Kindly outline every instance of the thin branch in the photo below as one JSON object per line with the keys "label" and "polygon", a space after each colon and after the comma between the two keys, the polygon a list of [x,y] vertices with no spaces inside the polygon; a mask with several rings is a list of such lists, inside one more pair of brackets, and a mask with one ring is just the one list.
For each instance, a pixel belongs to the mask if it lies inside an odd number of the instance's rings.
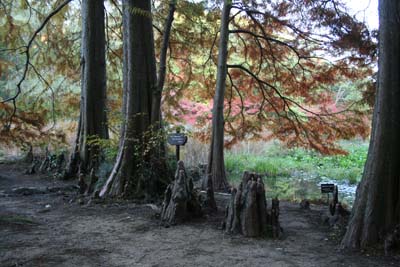
{"label": "thin branch", "polygon": [[37,76],[38,76],[51,92],[51,96],[52,102],[51,100],[52,112],[52,118],[53,124],[51,128],[50,129],[54,128],[55,124],[56,126],[55,111],[55,94],[53,89],[49,82],[42,76],[36,68],[35,66],[30,63],[29,64],[30,66],[33,70]]}
{"label": "thin branch", "polygon": [[226,68],[234,68],[239,69],[251,76],[254,79],[259,83],[263,84],[270,88],[272,88],[279,97],[284,102],[284,106],[288,107],[289,110],[295,114],[295,112],[290,108],[289,103],[289,102],[295,105],[299,108],[308,113],[320,118],[320,117],[327,116],[332,116],[349,111],[350,108],[357,103],[357,101],[352,103],[347,107],[344,109],[337,112],[331,113],[317,113],[311,110],[304,107],[300,104],[294,100],[284,95],[279,91],[280,90],[271,84],[261,79],[255,74],[250,70],[242,65],[232,65],[228,64]]}
{"label": "thin branch", "polygon": [[163,34],[162,30],[157,26],[154,24],[152,24],[152,27],[157,30],[157,31],[161,36]]}
{"label": "thin branch", "polygon": [[30,58],[30,49],[34,41],[37,36],[43,29],[46,25],[50,19],[63,9],[66,5],[70,3],[72,0],[66,0],[50,13],[47,16],[41,24],[36,30],[31,37],[25,47],[25,51],[23,53],[25,54],[26,58],[22,77],[21,78],[17,84],[17,91],[15,95],[7,99],[2,101],[2,103],[11,102],[12,102],[13,106],[13,111],[9,119],[9,121],[8,125],[5,125],[5,128],[8,129],[11,127],[13,117],[15,116],[17,108],[16,105],[16,100],[21,93],[21,86],[24,81],[26,78],[28,71],[30,65],[31,67]]}
{"label": "thin branch", "polygon": [[230,30],[229,33],[241,33],[248,34],[252,36],[256,39],[262,39],[266,41],[271,41],[281,45],[287,47],[292,51],[295,53],[299,60],[302,58],[302,57],[298,51],[291,45],[287,43],[282,41],[263,34],[264,35],[259,35],[255,33],[248,30],[242,29],[238,29],[236,30]]}
{"label": "thin branch", "polygon": [[217,31],[214,36],[212,44],[210,49],[208,58],[207,59],[203,64],[204,65],[206,65],[208,62],[209,61],[212,59],[212,54],[214,47],[216,43],[217,38],[219,33],[219,31]]}
{"label": "thin branch", "polygon": [[121,17],[123,16],[123,13],[118,4],[115,0],[110,0],[110,1],[113,5],[118,11]]}
{"label": "thin branch", "polygon": [[164,86],[165,77],[166,73],[166,67],[167,51],[169,47],[169,43],[172,26],[173,21],[176,8],[176,0],[171,0],[169,4],[169,12],[167,17],[165,21],[165,26],[162,41],[160,56],[159,68],[158,73],[157,90],[161,93]]}

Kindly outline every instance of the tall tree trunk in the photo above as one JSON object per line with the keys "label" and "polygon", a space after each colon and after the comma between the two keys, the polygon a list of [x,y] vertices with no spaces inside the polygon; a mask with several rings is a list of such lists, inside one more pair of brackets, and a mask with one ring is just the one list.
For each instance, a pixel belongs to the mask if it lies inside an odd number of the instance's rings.
{"label": "tall tree trunk", "polygon": [[82,19],[81,69],[81,95],[80,116],[76,142],[69,166],[68,175],[74,175],[79,167],[86,172],[97,164],[99,159],[99,149],[88,142],[91,138],[95,138],[108,139],[108,132],[106,112],[106,75],[105,52],[104,0],[83,0],[81,9]]}
{"label": "tall tree trunk", "polygon": [[152,124],[156,127],[161,128],[161,104],[162,92],[164,85],[166,73],[166,65],[167,55],[172,24],[174,19],[174,15],[176,8],[176,4],[177,0],[170,0],[169,7],[169,12],[167,17],[165,21],[165,25],[162,42],[160,54],[160,59],[158,71],[157,89],[153,93],[153,104],[151,117],[152,119]]}
{"label": "tall tree trunk", "polygon": [[[157,79],[157,88],[153,91],[151,118],[151,123],[154,131],[158,131],[163,129],[162,122],[161,101],[162,97],[162,93],[165,81],[166,72],[167,52],[168,52],[170,36],[176,8],[176,4],[177,0],[170,0],[169,5],[169,10],[168,15],[165,21],[161,47]],[[159,158],[164,157],[165,159],[166,151],[165,142],[160,142],[160,146],[155,149],[154,153],[157,153]],[[161,163],[164,164],[162,168],[166,168],[165,161]]]}
{"label": "tall tree trunk", "polygon": [[400,157],[398,156],[400,148],[400,75],[400,34],[398,30],[400,26],[399,16],[400,12],[400,2],[396,0],[379,0],[379,9],[380,24],[379,29],[379,65],[377,92],[373,117],[372,130],[369,150],[362,180],[358,188],[351,219],[346,233],[342,241],[342,247],[358,249],[373,245],[382,241],[393,228],[400,223]]}
{"label": "tall tree trunk", "polygon": [[106,183],[100,192],[100,196],[115,196],[132,195],[135,197],[145,197],[157,193],[157,181],[153,180],[158,177],[148,172],[155,171],[148,167],[150,162],[154,160],[154,156],[150,154],[152,150],[147,147],[150,143],[147,135],[149,132],[151,123],[152,101],[153,92],[157,87],[155,54],[154,51],[154,39],[152,26],[151,9],[151,0],[123,0],[124,9],[123,20],[124,34],[123,38],[124,46],[124,105],[125,117],[117,159],[112,172]]}
{"label": "tall tree trunk", "polygon": [[224,161],[224,97],[226,84],[227,66],[227,51],[229,31],[229,18],[231,6],[231,0],[225,0],[222,12],[220,31],[219,49],[218,62],[217,77],[216,90],[214,98],[212,116],[212,129],[211,144],[208,158],[207,179],[212,179],[214,191],[225,191],[228,186],[225,170]]}

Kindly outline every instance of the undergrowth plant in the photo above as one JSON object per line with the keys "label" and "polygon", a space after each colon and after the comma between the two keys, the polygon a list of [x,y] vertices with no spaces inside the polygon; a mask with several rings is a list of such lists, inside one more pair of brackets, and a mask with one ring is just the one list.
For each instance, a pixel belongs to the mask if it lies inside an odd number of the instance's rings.
{"label": "undergrowth plant", "polygon": [[[227,151],[225,159],[225,165],[229,181],[233,184],[238,184],[244,171],[247,170],[263,174],[270,196],[277,196],[285,198],[296,199],[315,197],[317,198],[321,196],[318,190],[318,183],[325,180],[334,181],[337,183],[353,185],[357,184],[361,179],[368,148],[368,143],[361,140],[355,140],[351,141],[343,141],[341,145],[348,151],[348,155],[323,156],[317,152],[300,148],[294,148],[288,149],[275,142],[271,142],[264,145],[264,152],[251,154],[252,149],[247,146],[243,150]],[[260,151],[260,143],[256,143],[257,151]]]}

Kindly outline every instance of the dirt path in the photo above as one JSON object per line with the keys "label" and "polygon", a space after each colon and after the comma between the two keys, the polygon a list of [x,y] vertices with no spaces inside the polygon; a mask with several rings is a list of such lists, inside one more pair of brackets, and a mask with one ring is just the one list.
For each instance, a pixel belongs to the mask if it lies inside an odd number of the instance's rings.
{"label": "dirt path", "polygon": [[[328,231],[328,228],[320,223],[320,207],[313,205],[311,211],[301,211],[296,204],[281,203],[281,223],[284,230],[284,236],[282,240],[251,239],[227,235],[218,228],[220,218],[208,218],[178,226],[166,228],[160,226],[153,210],[149,207],[128,202],[118,203],[80,205],[75,201],[69,202],[76,197],[76,192],[61,189],[68,188],[71,184],[35,175],[31,176],[23,175],[22,165],[17,164],[0,164],[0,266],[203,266],[370,266],[399,266],[400,258],[345,253],[337,250],[337,242]],[[39,188],[44,192],[25,196],[13,194],[11,190],[22,186]],[[49,192],[48,187],[54,188],[59,187],[62,191]]]}

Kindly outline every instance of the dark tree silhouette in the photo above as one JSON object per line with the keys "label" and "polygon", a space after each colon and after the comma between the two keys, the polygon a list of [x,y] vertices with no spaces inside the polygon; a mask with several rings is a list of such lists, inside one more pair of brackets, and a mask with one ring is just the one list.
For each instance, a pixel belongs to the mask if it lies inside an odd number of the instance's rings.
{"label": "dark tree silhouette", "polygon": [[68,177],[74,176],[79,169],[84,172],[88,172],[91,168],[97,168],[100,155],[99,147],[91,144],[90,139],[93,138],[108,139],[108,132],[106,110],[106,74],[105,51],[105,33],[104,4],[104,0],[84,0],[81,7],[82,21],[81,63],[81,92],[80,115],[74,150],[72,154],[66,175]]}
{"label": "dark tree silhouette", "polygon": [[123,40],[124,46],[123,57],[124,61],[123,78],[124,89],[123,110],[124,120],[121,132],[119,150],[113,170],[106,183],[100,192],[100,196],[130,196],[139,198],[152,196],[163,190],[159,185],[160,176],[158,170],[164,167],[162,154],[159,150],[157,131],[158,127],[154,127],[153,123],[160,123],[160,101],[153,101],[158,95],[156,64],[150,0],[124,0],[123,5],[123,29],[124,33]]}
{"label": "dark tree silhouette", "polygon": [[400,148],[400,78],[399,74],[400,68],[400,34],[398,30],[400,26],[399,15],[400,6],[398,0],[379,0],[379,50],[377,94],[373,116],[371,137],[368,155],[361,183],[359,184],[351,219],[346,233],[342,241],[342,247],[358,249],[373,245],[383,241],[386,237],[400,222],[400,159],[397,154]]}
{"label": "dark tree silhouette", "polygon": [[220,36],[217,72],[216,92],[215,92],[212,116],[212,127],[211,144],[208,158],[207,179],[212,179],[213,189],[217,191],[223,191],[227,189],[228,185],[225,171],[224,160],[224,154],[223,150],[224,146],[224,98],[226,85],[227,67],[228,42],[229,30],[229,22],[230,12],[232,4],[232,0],[224,0],[220,29]]}

